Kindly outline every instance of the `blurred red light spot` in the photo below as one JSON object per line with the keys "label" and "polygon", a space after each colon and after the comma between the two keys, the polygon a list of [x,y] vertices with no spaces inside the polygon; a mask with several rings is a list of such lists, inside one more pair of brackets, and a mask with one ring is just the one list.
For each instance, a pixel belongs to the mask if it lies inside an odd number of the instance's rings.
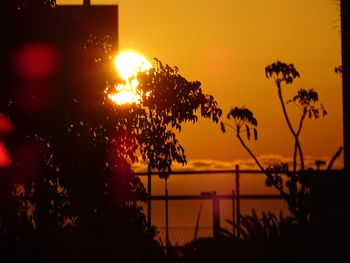
{"label": "blurred red light spot", "polygon": [[32,43],[21,48],[15,53],[14,60],[15,71],[21,76],[25,78],[34,79],[40,79],[49,77],[56,70],[58,57],[56,50],[54,47],[48,44],[40,43]]}
{"label": "blurred red light spot", "polygon": [[11,163],[12,163],[7,150],[4,144],[0,141],[0,167],[6,167],[11,165]]}
{"label": "blurred red light spot", "polygon": [[10,121],[4,114],[0,113],[0,136],[4,136],[9,132],[14,130],[14,126],[13,125]]}

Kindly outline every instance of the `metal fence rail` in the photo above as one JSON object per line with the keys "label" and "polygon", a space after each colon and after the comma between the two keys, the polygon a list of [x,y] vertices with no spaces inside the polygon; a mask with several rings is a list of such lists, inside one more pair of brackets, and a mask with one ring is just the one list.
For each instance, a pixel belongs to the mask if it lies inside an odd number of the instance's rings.
{"label": "metal fence rail", "polygon": [[[166,200],[167,197],[167,201],[168,200],[209,200],[213,198],[211,195],[169,195],[166,197],[165,195],[155,195],[150,197],[151,200]],[[239,199],[244,200],[255,200],[259,199],[263,200],[272,199],[282,199],[281,195],[240,195]],[[232,198],[237,199],[237,196],[227,195],[216,195],[216,198],[220,199],[227,199],[225,200],[231,199],[232,201]]]}
{"label": "metal fence rail", "polygon": [[213,204],[213,236],[215,237],[219,235],[220,231],[220,200],[226,199],[227,200],[232,200],[232,221],[235,223],[232,230],[234,235],[240,236],[240,200],[243,199],[247,200],[260,199],[281,199],[281,195],[240,195],[240,174],[262,174],[263,172],[259,170],[240,170],[238,165],[236,165],[234,170],[221,170],[199,171],[173,171],[170,175],[197,174],[232,174],[235,186],[235,190],[232,190],[232,194],[228,195],[217,195],[216,192],[206,192],[199,195],[168,195],[167,178],[164,178],[165,182],[165,195],[152,195],[152,176],[159,175],[159,173],[152,171],[149,165],[147,173],[134,173],[138,176],[147,176],[148,195],[147,206],[147,220],[150,227],[152,223],[152,201],[159,200],[165,200],[165,240],[166,246],[170,246],[169,239],[169,226],[168,222],[169,208],[168,200],[212,200]]}
{"label": "metal fence rail", "polygon": [[[147,206],[147,220],[150,227],[152,223],[152,201],[165,200],[165,226],[158,229],[163,233],[165,230],[165,247],[168,247],[173,244],[169,244],[169,235],[175,235],[169,233],[169,231],[174,232],[178,228],[170,227],[169,229],[168,218],[169,211],[168,200],[212,200],[213,204],[213,213],[212,233],[214,237],[218,236],[220,232],[220,200],[232,200],[232,221],[234,222],[232,231],[234,235],[240,238],[241,229],[240,228],[240,219],[241,215],[240,206],[240,200],[270,200],[283,199],[281,195],[240,195],[240,174],[264,174],[264,172],[260,170],[240,170],[238,165],[236,165],[234,170],[187,171],[173,171],[170,175],[199,174],[207,175],[222,174],[232,174],[232,179],[235,186],[231,194],[223,195],[217,195],[216,192],[205,192],[198,195],[168,195],[167,178],[164,178],[165,182],[165,195],[152,195],[152,177],[160,174],[151,170],[150,166],[148,166],[148,171],[144,173],[134,173],[138,176],[147,176],[148,195]],[[318,170],[317,174],[336,173],[343,170]]]}

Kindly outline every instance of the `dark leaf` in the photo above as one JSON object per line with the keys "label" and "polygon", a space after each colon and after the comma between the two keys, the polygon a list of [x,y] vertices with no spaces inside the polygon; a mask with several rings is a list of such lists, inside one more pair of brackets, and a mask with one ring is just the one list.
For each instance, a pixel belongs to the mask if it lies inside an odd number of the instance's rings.
{"label": "dark leaf", "polygon": [[257,129],[254,129],[254,139],[257,140],[258,138],[258,136]]}
{"label": "dark leaf", "polygon": [[220,123],[221,130],[224,134],[226,131],[225,127],[223,122]]}
{"label": "dark leaf", "polygon": [[250,140],[250,129],[248,125],[245,125],[246,129],[247,137],[248,140]]}

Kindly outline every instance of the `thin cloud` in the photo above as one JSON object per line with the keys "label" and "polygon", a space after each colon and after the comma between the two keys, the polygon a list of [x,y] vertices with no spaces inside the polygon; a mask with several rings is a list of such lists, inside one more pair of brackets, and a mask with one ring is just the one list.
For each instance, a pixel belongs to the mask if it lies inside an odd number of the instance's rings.
{"label": "thin cloud", "polygon": [[[185,166],[174,163],[172,169],[174,171],[195,171],[204,170],[208,171],[213,170],[235,170],[235,165],[239,165],[240,170],[246,170],[259,169],[253,159],[238,159],[230,161],[226,161],[209,159],[190,159]],[[291,168],[293,164],[293,158],[275,154],[267,154],[265,155],[258,156],[259,160],[264,167],[281,163],[287,163]],[[304,156],[305,167],[310,168],[316,168],[315,161],[318,160],[324,160],[327,164],[320,168],[326,168],[331,157],[319,156]],[[147,172],[147,162],[143,161],[134,164],[133,168],[135,172]],[[333,169],[342,169],[343,165],[340,157],[334,162]]]}

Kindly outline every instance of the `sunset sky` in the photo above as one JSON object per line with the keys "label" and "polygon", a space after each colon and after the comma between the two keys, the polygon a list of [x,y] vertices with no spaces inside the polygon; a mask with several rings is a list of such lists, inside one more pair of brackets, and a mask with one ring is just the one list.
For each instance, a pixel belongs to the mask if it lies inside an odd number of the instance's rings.
{"label": "sunset sky", "polygon": [[[279,60],[286,63],[293,63],[302,77],[289,86],[283,88],[285,100],[292,98],[300,88],[317,90],[321,101],[328,111],[328,117],[317,120],[308,120],[300,137],[307,165],[314,167],[316,158],[328,161],[343,143],[342,120],[341,77],[333,72],[335,67],[341,64],[340,28],[340,11],[336,0],[253,0],[249,1],[227,0],[208,1],[188,0],[94,0],[91,4],[117,4],[119,8],[119,51],[135,51],[150,59],[155,57],[171,66],[178,65],[181,74],[189,80],[201,81],[204,92],[214,96],[223,110],[223,122],[230,107],[245,106],[253,111],[258,121],[259,140],[248,144],[265,165],[285,161],[290,161],[293,153],[293,139],[284,120],[273,80],[266,79],[264,70],[267,65]],[[255,168],[251,159],[231,132],[224,134],[220,131],[220,126],[201,118],[197,124],[186,124],[179,137],[188,158],[188,165],[183,169],[234,169],[234,164],[240,164],[242,168]],[[232,175],[220,175],[214,177],[195,175],[191,177],[185,176],[173,176],[169,182],[169,194],[197,194],[201,191],[216,191],[220,194],[229,194],[234,187]],[[194,225],[200,201],[173,202],[171,204],[171,215],[178,214],[169,221],[171,225]],[[265,187],[264,178],[248,175],[241,179],[242,193],[259,194],[269,193],[273,189]],[[242,202],[242,213],[249,213],[252,206],[260,210],[288,211],[282,201],[256,201],[249,204]],[[164,202],[155,202],[153,206],[153,225],[164,225]],[[203,208],[201,225],[211,225],[211,210],[209,200]],[[222,202],[222,221],[231,217],[231,202]],[[153,187],[153,194],[163,194],[164,182],[155,177]],[[301,113],[294,105],[287,106],[295,122]],[[84,1],[60,0],[57,4],[80,4]],[[145,171],[145,164],[136,164],[133,168],[137,171]],[[343,166],[342,155],[336,164],[337,169]]]}
{"label": "sunset sky", "polygon": [[[314,159],[328,160],[342,144],[341,78],[334,71],[334,67],[341,64],[340,29],[339,9],[335,0],[264,0],[246,1],[224,0],[214,1],[164,0],[99,0],[91,4],[119,4],[119,51],[130,50],[138,52],[150,59],[156,57],[166,64],[178,66],[181,74],[189,80],[200,80],[204,91],[214,96],[224,111],[224,118],[230,108],[236,106],[246,106],[253,111],[258,121],[259,141],[250,143],[254,152],[266,160],[282,160],[291,156],[293,149],[292,137],[289,133],[283,118],[273,81],[266,79],[264,71],[265,66],[277,60],[294,64],[301,76],[293,85],[284,88],[285,99],[291,98],[299,88],[313,88],[318,91],[320,99],[328,111],[328,116],[324,119],[307,121],[301,137],[302,144],[306,156],[312,164]],[[180,135],[180,139],[185,148],[189,161],[189,168],[215,168],[214,163],[220,168],[230,168],[234,163],[249,159],[248,155],[233,136],[233,133],[222,134],[219,126],[201,118],[198,124],[187,124]],[[294,117],[301,115],[295,106],[289,104],[288,109]],[[83,1],[61,0],[57,4],[80,3]],[[339,159],[338,165],[342,166],[342,159]]]}

